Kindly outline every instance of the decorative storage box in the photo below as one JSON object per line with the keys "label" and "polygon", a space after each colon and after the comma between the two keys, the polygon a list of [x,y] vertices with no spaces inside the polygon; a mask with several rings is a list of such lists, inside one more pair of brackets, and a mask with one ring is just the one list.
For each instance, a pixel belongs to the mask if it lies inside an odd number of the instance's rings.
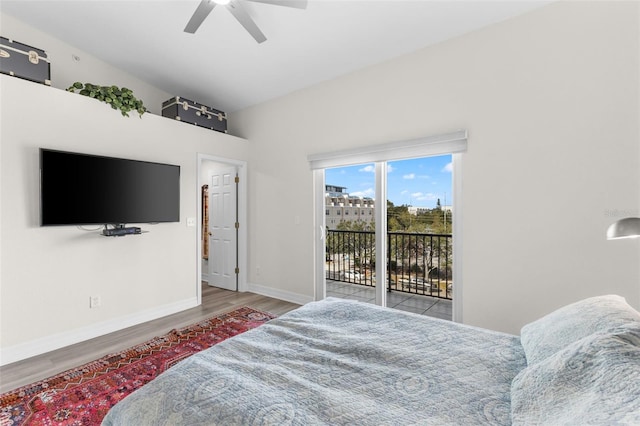
{"label": "decorative storage box", "polygon": [[190,100],[180,97],[174,97],[162,103],[162,116],[174,119],[221,132],[227,133],[227,117],[225,113]]}
{"label": "decorative storage box", "polygon": [[7,74],[47,85],[51,85],[50,78],[50,64],[45,51],[34,47],[13,41],[4,37],[0,37],[0,73]]}

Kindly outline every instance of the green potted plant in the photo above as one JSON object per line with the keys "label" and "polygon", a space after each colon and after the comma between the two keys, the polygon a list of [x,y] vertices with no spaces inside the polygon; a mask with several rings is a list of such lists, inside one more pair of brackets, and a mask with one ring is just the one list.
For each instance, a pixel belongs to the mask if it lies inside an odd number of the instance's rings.
{"label": "green potted plant", "polygon": [[128,113],[131,111],[138,111],[140,118],[147,108],[143,105],[143,101],[136,98],[131,90],[124,87],[120,88],[116,86],[102,86],[86,83],[76,82],[65,90],[75,93],[79,89],[79,94],[100,100],[110,105],[114,109],[120,110],[123,116],[129,117]]}

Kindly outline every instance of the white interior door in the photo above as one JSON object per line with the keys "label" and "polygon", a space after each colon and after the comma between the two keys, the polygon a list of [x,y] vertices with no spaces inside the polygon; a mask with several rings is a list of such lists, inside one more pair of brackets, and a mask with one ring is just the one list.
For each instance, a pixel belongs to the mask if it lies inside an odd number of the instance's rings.
{"label": "white interior door", "polygon": [[209,285],[230,290],[237,290],[237,276],[236,272],[237,262],[237,232],[236,228],[237,214],[237,199],[236,168],[232,166],[224,166],[213,170],[210,183],[209,206],[210,233],[209,238]]}

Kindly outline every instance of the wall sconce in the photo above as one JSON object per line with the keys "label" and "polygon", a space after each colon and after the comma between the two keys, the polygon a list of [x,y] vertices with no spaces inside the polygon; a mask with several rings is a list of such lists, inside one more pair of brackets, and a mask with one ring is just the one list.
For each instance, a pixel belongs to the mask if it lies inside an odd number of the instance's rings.
{"label": "wall sconce", "polygon": [[640,237],[640,218],[630,217],[628,218],[621,219],[610,225],[607,231],[607,240],[621,239],[632,238],[636,238]]}

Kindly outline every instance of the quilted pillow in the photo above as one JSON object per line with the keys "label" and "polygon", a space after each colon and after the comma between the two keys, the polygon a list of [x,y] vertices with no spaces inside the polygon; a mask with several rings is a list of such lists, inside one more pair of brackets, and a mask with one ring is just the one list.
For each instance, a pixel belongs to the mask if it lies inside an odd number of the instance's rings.
{"label": "quilted pillow", "polygon": [[615,424],[640,425],[640,332],[635,329],[608,335],[595,335],[585,338],[550,356],[545,360],[525,368],[512,380],[511,395],[512,425],[611,425]]}
{"label": "quilted pillow", "polygon": [[606,333],[614,330],[621,326],[631,326],[640,329],[640,314],[627,304],[623,297],[615,295],[607,295],[585,299],[565,306],[521,328],[521,342],[529,365],[540,361],[573,343],[594,333]]}

